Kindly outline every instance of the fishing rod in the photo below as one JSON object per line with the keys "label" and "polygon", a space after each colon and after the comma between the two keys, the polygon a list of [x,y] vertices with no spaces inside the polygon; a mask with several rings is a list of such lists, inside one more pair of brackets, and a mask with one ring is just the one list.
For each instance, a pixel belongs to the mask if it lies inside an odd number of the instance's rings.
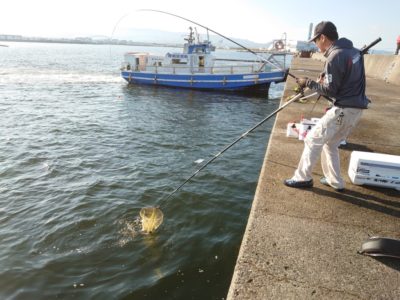
{"label": "fishing rod", "polygon": [[[222,154],[233,146],[246,136],[264,123],[279,112],[292,103],[298,100],[304,96],[304,92],[306,92],[310,89],[307,87],[301,91],[288,101],[258,123],[247,131],[245,132],[238,138],[219,152],[209,160],[197,170],[180,185],[166,197],[160,201],[162,202],[167,200],[179,190],[202,170],[205,168]],[[381,38],[378,38],[369,45],[364,47],[360,52],[361,56],[366,53],[369,49],[381,41]]]}
{"label": "fishing rod", "polygon": [[[259,55],[257,53],[250,49],[235,41],[220,33],[219,33],[212,29],[199,23],[184,17],[171,13],[165,11],[150,9],[140,9],[136,11],[144,11],[155,12],[165,14],[176,17],[194,24],[214,33],[233,43],[242,48],[253,54],[265,63],[268,63],[277,68],[281,70],[283,70],[281,66],[279,66]],[[292,74],[288,72],[287,72],[289,76],[293,77],[293,78],[297,79],[297,77]]]}
{"label": "fishing rod", "polygon": [[315,93],[310,94],[299,99],[301,101],[302,101],[315,96],[319,93],[317,92],[313,92]]}
{"label": "fishing rod", "polygon": [[368,45],[361,48],[360,50],[360,54],[362,55],[367,54],[367,53],[369,50],[371,48],[381,41],[383,40],[381,39],[383,38],[379,37]]}
{"label": "fishing rod", "polygon": [[[251,128],[245,132],[238,138],[215,155],[197,170],[180,185],[166,197],[160,201],[162,202],[167,200],[179,190],[202,170],[205,168],[216,159],[226,151],[229,149],[250,133],[263,124],[272,117],[289,105],[297,100],[303,96],[303,92],[297,94],[291,99],[262,120]],[[304,90],[306,91],[309,89],[307,88]]]}
{"label": "fishing rod", "polygon": [[[140,210],[140,214],[142,226],[142,232],[149,234],[155,231],[162,224],[163,220],[163,213],[160,208],[163,202],[164,202],[170,198],[202,170],[210,164],[225,152],[245,137],[272,117],[292,103],[304,96],[304,92],[308,91],[310,89],[307,87],[303,90],[302,90],[287,102],[281,106],[250,129],[245,132],[238,138],[215,155],[197,170],[190,176],[181,184],[176,188],[168,195],[162,199],[157,207],[145,207]],[[380,37],[368,46],[364,47],[360,53],[361,56],[369,50],[372,47],[376,44],[381,41]]]}

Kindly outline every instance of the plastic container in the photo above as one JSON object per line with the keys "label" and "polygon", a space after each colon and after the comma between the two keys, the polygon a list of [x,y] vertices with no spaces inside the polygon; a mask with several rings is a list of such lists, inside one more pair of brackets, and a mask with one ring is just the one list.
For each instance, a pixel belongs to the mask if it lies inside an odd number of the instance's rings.
{"label": "plastic container", "polygon": [[299,133],[300,123],[295,123],[291,122],[293,123],[288,123],[287,126],[286,136],[298,139],[299,135]]}
{"label": "plastic container", "polygon": [[287,124],[286,136],[289,137],[296,138],[300,140],[304,140],[308,133],[316,124],[320,119],[321,118],[313,118],[310,120],[306,119],[302,119],[299,123],[291,122]]}
{"label": "plastic container", "polygon": [[400,156],[378,153],[356,151],[352,151],[348,170],[348,174],[352,183],[358,185],[368,185],[392,188],[400,191]]}
{"label": "plastic container", "polygon": [[300,140],[304,140],[308,133],[316,124],[318,122],[316,122],[312,120],[303,119],[300,123],[299,134],[298,139]]}

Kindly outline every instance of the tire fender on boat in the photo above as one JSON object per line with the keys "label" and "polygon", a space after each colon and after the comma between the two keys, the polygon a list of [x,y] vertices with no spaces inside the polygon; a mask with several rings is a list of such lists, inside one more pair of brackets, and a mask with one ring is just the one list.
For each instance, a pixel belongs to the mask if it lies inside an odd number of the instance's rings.
{"label": "tire fender on boat", "polygon": [[284,44],[282,40],[279,40],[274,43],[274,48],[277,50],[282,50],[284,48]]}

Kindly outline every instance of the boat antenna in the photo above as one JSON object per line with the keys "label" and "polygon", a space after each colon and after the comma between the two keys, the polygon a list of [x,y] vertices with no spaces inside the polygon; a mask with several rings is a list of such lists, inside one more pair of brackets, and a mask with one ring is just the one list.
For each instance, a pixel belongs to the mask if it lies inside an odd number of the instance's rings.
{"label": "boat antenna", "polygon": [[198,43],[200,43],[200,37],[198,33],[196,26],[195,29],[195,33]]}
{"label": "boat antenna", "polygon": [[[268,63],[277,68],[280,70],[283,70],[282,67],[259,55],[255,52],[252,50],[233,40],[222,34],[215,31],[210,28],[199,23],[181,16],[171,13],[165,11],[150,9],[140,9],[136,11],[143,11],[156,12],[173,16],[192,23],[203,28],[207,30],[207,32],[210,31],[222,37],[231,42],[244,49],[253,54],[265,63]],[[294,78],[297,78],[292,74],[288,73],[288,75]]]}

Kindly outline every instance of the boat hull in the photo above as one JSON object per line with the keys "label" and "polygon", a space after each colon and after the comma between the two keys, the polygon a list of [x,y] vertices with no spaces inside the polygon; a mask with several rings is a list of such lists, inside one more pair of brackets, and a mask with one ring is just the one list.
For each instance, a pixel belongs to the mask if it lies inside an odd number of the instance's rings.
{"label": "boat hull", "polygon": [[178,74],[156,73],[133,71],[122,71],[121,75],[128,83],[139,84],[156,85],[174,87],[196,89],[225,90],[237,90],[268,85],[272,82],[276,83],[285,81],[286,77],[286,72],[284,71],[236,74]]}

